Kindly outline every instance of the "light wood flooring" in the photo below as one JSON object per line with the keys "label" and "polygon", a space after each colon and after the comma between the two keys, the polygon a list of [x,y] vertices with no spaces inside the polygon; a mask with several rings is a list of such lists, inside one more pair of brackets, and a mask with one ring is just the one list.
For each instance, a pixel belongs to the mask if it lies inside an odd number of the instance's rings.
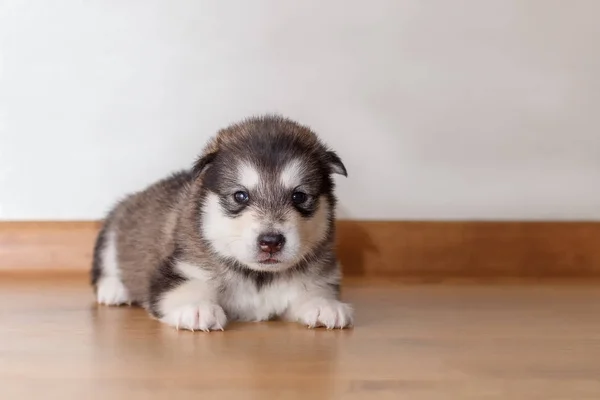
{"label": "light wood flooring", "polygon": [[0,399],[306,399],[596,399],[600,399],[600,285],[583,283],[411,284],[388,281],[354,280],[346,283],[343,297],[354,304],[357,312],[355,329],[346,331],[311,330],[295,324],[278,322],[233,324],[224,332],[211,333],[176,331],[149,318],[140,308],[113,308],[96,306],[86,280],[80,277],[51,278],[0,276]]}

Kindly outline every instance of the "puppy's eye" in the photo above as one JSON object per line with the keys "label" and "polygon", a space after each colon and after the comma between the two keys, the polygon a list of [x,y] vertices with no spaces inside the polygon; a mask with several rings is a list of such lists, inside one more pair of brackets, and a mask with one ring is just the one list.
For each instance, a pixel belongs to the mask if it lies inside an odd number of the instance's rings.
{"label": "puppy's eye", "polygon": [[247,192],[243,191],[239,191],[234,194],[234,199],[237,203],[242,204],[243,204],[247,203],[249,199],[249,195]]}
{"label": "puppy's eye", "polygon": [[297,191],[292,194],[292,200],[294,204],[298,205],[302,204],[306,202],[308,198],[307,194]]}

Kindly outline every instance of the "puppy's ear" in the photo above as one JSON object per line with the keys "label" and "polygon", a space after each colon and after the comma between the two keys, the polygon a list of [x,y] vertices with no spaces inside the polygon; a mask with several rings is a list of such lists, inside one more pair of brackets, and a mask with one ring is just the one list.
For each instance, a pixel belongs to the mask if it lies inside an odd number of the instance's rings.
{"label": "puppy's ear", "polygon": [[216,152],[212,152],[204,155],[199,158],[195,163],[192,169],[192,172],[195,178],[198,178],[208,167],[214,160],[217,154]]}
{"label": "puppy's ear", "polygon": [[348,176],[347,171],[343,163],[338,155],[333,151],[326,151],[326,159],[332,173],[340,174],[346,177]]}

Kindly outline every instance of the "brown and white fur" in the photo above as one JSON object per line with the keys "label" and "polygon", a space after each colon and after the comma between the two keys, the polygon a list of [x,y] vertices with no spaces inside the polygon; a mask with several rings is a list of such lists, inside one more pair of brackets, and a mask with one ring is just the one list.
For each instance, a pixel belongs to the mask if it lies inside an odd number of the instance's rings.
{"label": "brown and white fur", "polygon": [[339,300],[340,268],[334,251],[335,205],[333,174],[347,175],[345,167],[338,156],[324,146],[309,128],[278,116],[265,116],[248,119],[220,131],[209,143],[191,170],[177,173],[125,198],[108,215],[96,242],[91,276],[98,303],[109,305],[139,304],[160,321],[181,329],[209,331],[224,329],[228,320],[262,321],[277,318],[300,322],[310,327],[344,328],[353,325],[353,308]]}

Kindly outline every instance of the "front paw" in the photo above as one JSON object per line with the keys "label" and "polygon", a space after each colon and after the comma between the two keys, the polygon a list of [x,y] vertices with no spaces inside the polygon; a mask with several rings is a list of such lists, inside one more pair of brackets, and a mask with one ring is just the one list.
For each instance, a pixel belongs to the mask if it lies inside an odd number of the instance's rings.
{"label": "front paw", "polygon": [[333,299],[313,299],[299,306],[297,313],[297,318],[301,323],[306,324],[309,328],[313,328],[322,326],[331,329],[337,328],[341,329],[349,327],[353,324],[353,310],[350,305]]}
{"label": "front paw", "polygon": [[227,318],[221,306],[208,302],[184,306],[169,312],[165,314],[161,321],[179,329],[184,329],[193,331],[197,330],[206,331],[223,330],[227,322]]}

